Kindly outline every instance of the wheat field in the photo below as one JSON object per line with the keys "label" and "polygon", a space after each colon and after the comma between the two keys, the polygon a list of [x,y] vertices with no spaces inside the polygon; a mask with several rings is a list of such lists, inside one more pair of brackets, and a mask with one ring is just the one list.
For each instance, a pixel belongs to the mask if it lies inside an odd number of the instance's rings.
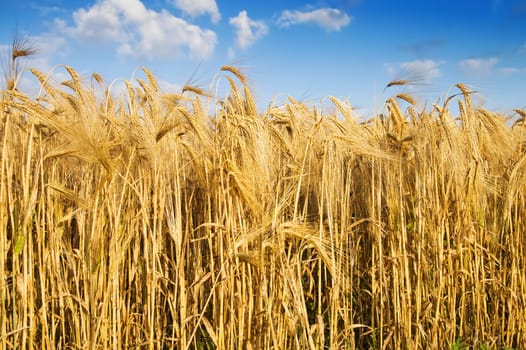
{"label": "wheat field", "polygon": [[[0,349],[435,349],[457,348],[520,349],[526,342],[526,187],[526,111],[516,110],[515,120],[472,105],[470,89],[458,83],[458,94],[427,108],[419,107],[407,93],[388,98],[382,113],[365,122],[356,117],[349,103],[335,98],[323,109],[289,99],[289,103],[258,112],[243,74],[233,66],[222,67],[220,78],[231,86],[227,95],[220,99],[199,87],[185,86],[179,94],[163,93],[151,72],[144,68],[119,96],[110,94],[110,84],[97,74],[84,79],[70,66],[58,67],[70,76],[62,82],[34,69],[29,72],[42,88],[36,97],[20,91],[10,75],[0,101]],[[452,115],[453,104],[461,112]]]}

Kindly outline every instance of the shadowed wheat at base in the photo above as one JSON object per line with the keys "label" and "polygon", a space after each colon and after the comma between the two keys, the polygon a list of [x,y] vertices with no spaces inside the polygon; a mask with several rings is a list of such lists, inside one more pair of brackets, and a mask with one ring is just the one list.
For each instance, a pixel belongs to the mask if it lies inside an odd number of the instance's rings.
{"label": "shadowed wheat at base", "polygon": [[[141,69],[145,77],[126,82],[124,95],[116,96],[100,75],[94,74],[88,85],[71,66],[60,66],[70,78],[56,83],[52,75],[30,70],[41,86],[39,95],[32,98],[8,84],[0,100],[0,348],[167,349],[441,349],[460,344],[471,347],[517,348],[526,343],[526,284],[524,222],[526,218],[525,186],[526,178],[524,110],[517,110],[518,119],[513,125],[504,116],[472,106],[470,89],[459,83],[460,94],[429,110],[420,110],[412,95],[402,93],[386,100],[384,113],[364,123],[354,116],[349,104],[331,97],[333,107],[312,107],[294,100],[258,113],[244,74],[236,67],[222,66],[218,83],[227,83],[231,90],[218,104],[212,92],[188,85],[178,94],[163,94],[150,70]],[[456,102],[461,115],[454,118],[448,108]]]}

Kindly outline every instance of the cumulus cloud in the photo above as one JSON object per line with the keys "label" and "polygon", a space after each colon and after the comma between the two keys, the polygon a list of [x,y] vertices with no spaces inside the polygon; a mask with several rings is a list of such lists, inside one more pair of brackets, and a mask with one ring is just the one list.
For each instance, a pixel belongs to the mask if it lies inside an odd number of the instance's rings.
{"label": "cumulus cloud", "polygon": [[60,52],[66,43],[65,37],[55,35],[50,33],[43,33],[43,34],[29,37],[29,43],[35,43],[35,48],[36,46],[38,56],[47,56],[54,55]]}
{"label": "cumulus cloud", "polygon": [[173,2],[176,7],[180,9],[185,13],[191,16],[191,17],[195,17],[206,14],[209,14],[213,23],[217,23],[222,18],[215,0],[174,0]]}
{"label": "cumulus cloud", "polygon": [[212,55],[217,41],[215,32],[203,29],[171,14],[167,10],[156,11],[146,8],[140,0],[99,0],[96,4],[87,9],[79,9],[73,13],[73,26],[68,26],[62,19],[55,22],[57,27],[77,40],[92,43],[110,42],[117,45],[117,50],[119,54],[151,59],[158,58],[172,58],[180,56],[182,50],[187,49],[190,57],[207,58]]}
{"label": "cumulus cloud", "polygon": [[126,34],[122,20],[123,15],[112,1],[100,1],[92,7],[88,9],[81,8],[73,13],[73,17],[74,27],[67,27],[66,23],[60,20],[56,21],[58,26],[64,26],[64,30],[75,38],[93,43],[100,41],[116,41],[123,40]]}
{"label": "cumulus cloud", "polygon": [[338,31],[351,23],[351,19],[347,13],[340,11],[342,10],[331,8],[322,8],[310,11],[286,10],[282,12],[277,21],[278,25],[282,27],[289,27],[293,25],[311,23],[319,26],[329,31]]}
{"label": "cumulus cloud", "polygon": [[163,80],[159,80],[158,83],[159,86],[162,91],[166,93],[180,93],[182,87],[179,84]]}
{"label": "cumulus cloud", "polygon": [[243,49],[247,48],[252,45],[258,40],[265,36],[268,32],[268,26],[262,21],[256,21],[249,18],[246,11],[244,10],[239,12],[238,16],[230,18],[229,23],[236,28],[236,44],[239,48]]}
{"label": "cumulus cloud", "polygon": [[440,66],[446,62],[442,61],[437,61],[429,59],[421,60],[408,61],[397,64],[397,65],[389,63],[385,64],[384,67],[389,75],[398,79],[404,79],[418,81],[424,81],[428,82],[441,76]]}
{"label": "cumulus cloud", "polygon": [[439,62],[429,59],[425,60],[418,60],[400,63],[400,67],[403,71],[420,76],[421,76],[423,80],[431,80],[441,76],[439,66],[444,63]]}
{"label": "cumulus cloud", "polygon": [[496,58],[469,58],[471,59],[466,59],[459,62],[458,64],[461,70],[468,74],[473,75],[486,75],[492,72],[493,68],[497,64],[499,60]]}

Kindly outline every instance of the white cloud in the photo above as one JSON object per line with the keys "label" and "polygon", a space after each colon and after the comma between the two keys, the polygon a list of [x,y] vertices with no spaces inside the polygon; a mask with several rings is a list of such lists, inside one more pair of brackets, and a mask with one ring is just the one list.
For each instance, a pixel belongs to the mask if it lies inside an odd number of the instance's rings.
{"label": "white cloud", "polygon": [[472,75],[485,75],[490,73],[499,60],[496,58],[472,58],[463,60],[458,63],[459,67],[466,73]]}
{"label": "white cloud", "polygon": [[526,72],[526,68],[508,67],[503,67],[499,69],[499,72],[506,75],[510,75],[521,74]]}
{"label": "white cloud", "polygon": [[396,65],[390,63],[384,64],[384,68],[389,75],[398,79],[403,79],[419,81],[430,81],[441,76],[440,67],[446,62],[427,59],[425,60],[418,60],[403,62]]}
{"label": "white cloud", "polygon": [[181,91],[181,87],[179,84],[170,82],[164,80],[160,80],[159,79],[158,84],[162,92],[163,91],[165,93],[180,93]]}
{"label": "white cloud", "polygon": [[62,13],[66,12],[66,9],[58,6],[38,4],[34,2],[30,3],[29,4],[29,8],[36,11],[41,15],[46,17],[50,15],[51,14],[58,13]]}
{"label": "white cloud", "polygon": [[195,17],[206,14],[208,13],[211,17],[212,23],[217,23],[222,18],[215,0],[174,0],[174,5],[185,13],[191,16],[191,17]]}
{"label": "white cloud", "polygon": [[384,63],[384,68],[388,75],[392,77],[396,75],[397,73],[397,68],[391,63]]}
{"label": "white cloud", "polygon": [[293,11],[287,10],[283,11],[277,21],[278,25],[282,27],[287,27],[298,24],[311,23],[315,24],[329,31],[339,31],[341,28],[350,24],[351,18],[344,12],[337,9],[329,8],[321,8],[311,11]]}
{"label": "white cloud", "polygon": [[[126,34],[122,24],[122,16],[119,12],[118,8],[110,1],[102,1],[88,9],[81,8],[73,13],[73,20],[76,26],[71,28],[65,27],[66,31],[76,38],[93,43],[98,41],[123,40]],[[60,25],[65,25],[65,22],[60,23],[56,23]]]}
{"label": "white cloud", "polygon": [[400,63],[400,68],[404,71],[408,73],[413,74],[420,77],[424,80],[428,81],[438,77],[440,77],[441,73],[439,67],[444,62],[439,62],[429,59],[425,60],[418,60]]}
{"label": "white cloud", "polygon": [[10,45],[4,44],[0,44],[0,55],[1,57],[5,57],[9,55]]}
{"label": "white cloud", "polygon": [[[20,58],[18,62],[20,75],[17,82],[17,88],[33,96],[39,91],[40,85],[35,77],[29,71],[29,69],[35,69],[45,74],[52,73],[53,80],[65,80],[68,76],[60,69],[56,69],[51,73],[54,57],[59,57],[65,54],[66,49],[64,48],[66,40],[62,37],[54,35],[50,33],[44,33],[39,35],[25,37],[22,41],[29,47],[36,50],[36,54],[29,56]],[[12,44],[6,45],[4,44],[0,46],[0,57],[6,58],[11,56]],[[8,61],[4,61],[0,66],[5,65]]]}
{"label": "white cloud", "polygon": [[119,54],[152,59],[157,58],[171,58],[178,57],[183,49],[187,49],[191,57],[206,58],[212,56],[217,40],[215,32],[203,29],[171,14],[164,9],[159,12],[146,8],[140,0],[101,0],[88,9],[80,9],[74,12],[73,17],[74,26],[69,27],[61,19],[55,22],[58,29],[63,31],[78,40],[94,44],[105,42],[115,43]]}
{"label": "white cloud", "polygon": [[36,97],[39,92],[41,92],[41,86],[39,82],[28,69],[35,69],[46,75],[51,73],[50,78],[51,81],[63,81],[70,78],[68,74],[64,70],[59,68],[52,70],[52,67],[47,57],[39,54],[32,57],[28,57],[22,62],[20,74],[17,80],[17,89],[27,94],[32,97]]}
{"label": "white cloud", "polygon": [[262,21],[256,21],[249,18],[246,11],[244,10],[239,12],[238,16],[230,18],[229,23],[236,28],[236,42],[237,46],[243,49],[247,48],[252,45],[258,40],[263,37],[268,33],[268,26]]}
{"label": "white cloud", "polygon": [[522,71],[518,68],[512,67],[503,67],[499,69],[499,73],[500,72],[507,75],[511,75],[520,73]]}
{"label": "white cloud", "polygon": [[227,51],[227,56],[229,60],[234,60],[236,56],[236,54],[233,48],[231,47],[229,47]]}
{"label": "white cloud", "polygon": [[63,48],[66,43],[66,39],[63,37],[54,35],[50,33],[42,33],[44,34],[29,37],[29,42],[34,43],[37,51],[37,56],[48,56],[60,54]]}

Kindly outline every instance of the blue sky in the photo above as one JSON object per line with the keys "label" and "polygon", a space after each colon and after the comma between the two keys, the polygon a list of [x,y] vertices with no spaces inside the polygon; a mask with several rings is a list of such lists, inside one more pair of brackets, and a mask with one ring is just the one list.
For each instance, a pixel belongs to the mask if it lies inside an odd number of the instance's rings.
{"label": "blue sky", "polygon": [[[130,79],[135,69],[142,66],[150,68],[168,90],[176,90],[189,82],[202,88],[208,88],[222,65],[231,64],[241,68],[247,75],[260,109],[272,102],[280,105],[289,95],[296,99],[315,104],[328,104],[326,96],[335,96],[349,101],[359,114],[369,114],[381,107],[388,96],[401,92],[410,92],[422,103],[432,104],[446,95],[455,93],[454,84],[461,82],[479,92],[475,100],[486,108],[509,113],[513,108],[526,108],[526,0],[407,0],[403,1],[357,0],[292,1],[188,0],[54,0],[32,1],[18,0],[3,3],[0,15],[0,51],[5,52],[15,33],[34,42],[41,52],[27,64],[48,72],[56,64],[64,63],[73,67],[87,78],[95,71],[109,81],[117,78]],[[385,84],[394,79],[417,79],[418,84],[384,90]]]}

